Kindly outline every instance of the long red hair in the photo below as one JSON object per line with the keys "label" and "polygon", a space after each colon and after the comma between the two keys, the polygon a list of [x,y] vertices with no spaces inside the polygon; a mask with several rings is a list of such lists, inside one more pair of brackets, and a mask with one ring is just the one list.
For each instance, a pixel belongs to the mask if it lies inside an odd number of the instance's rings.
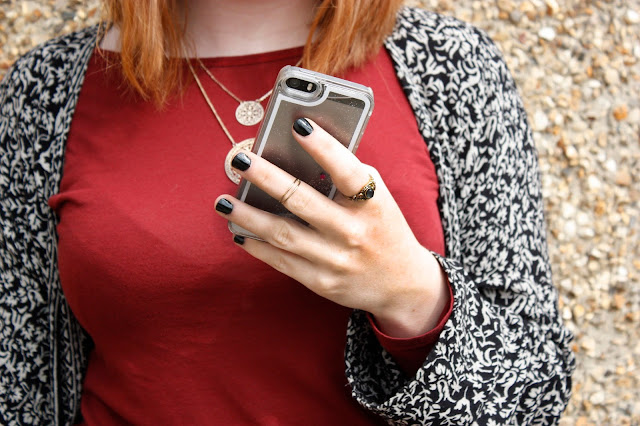
{"label": "long red hair", "polygon": [[[118,25],[120,32],[120,67],[125,79],[134,90],[145,99],[154,101],[158,105],[164,104],[169,96],[180,88],[185,76],[181,61],[185,39],[185,21],[180,8],[180,0],[102,0],[105,19],[102,31],[110,24]],[[337,75],[352,67],[358,67],[368,60],[381,46],[385,37],[392,31],[397,12],[403,0],[322,0],[317,9],[303,53],[302,66],[323,73]]]}

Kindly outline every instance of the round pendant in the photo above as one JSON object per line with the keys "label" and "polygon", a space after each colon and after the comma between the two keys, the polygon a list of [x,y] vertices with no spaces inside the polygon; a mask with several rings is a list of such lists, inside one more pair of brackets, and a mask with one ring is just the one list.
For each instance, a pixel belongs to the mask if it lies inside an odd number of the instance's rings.
{"label": "round pendant", "polygon": [[240,182],[241,178],[239,174],[235,172],[234,168],[232,167],[231,163],[234,157],[242,150],[251,151],[255,138],[249,138],[238,143],[234,145],[228,153],[225,159],[225,171],[229,179],[237,185]]}
{"label": "round pendant", "polygon": [[262,119],[264,115],[264,110],[262,106],[259,102],[253,101],[242,101],[238,106],[236,110],[236,118],[239,123],[246,126],[252,126],[259,123]]}

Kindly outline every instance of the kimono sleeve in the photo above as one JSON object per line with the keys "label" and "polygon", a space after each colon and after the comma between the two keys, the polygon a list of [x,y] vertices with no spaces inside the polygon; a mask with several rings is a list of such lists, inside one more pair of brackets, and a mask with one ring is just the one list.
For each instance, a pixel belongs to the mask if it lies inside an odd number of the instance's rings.
{"label": "kimono sleeve", "polygon": [[[552,284],[536,151],[519,94],[499,50],[484,33],[454,20],[442,21],[436,20],[429,28],[446,28],[450,32],[443,38],[428,37],[421,74],[423,105],[410,98],[417,115],[427,114],[425,136],[439,173],[443,219],[447,246],[447,257],[436,256],[447,275],[454,294],[453,311],[436,345],[414,377],[405,377],[389,355],[378,345],[362,312],[354,312],[349,326],[346,353],[347,375],[354,397],[363,405],[393,424],[549,424],[557,422],[569,399],[574,361],[569,345],[572,336],[563,326],[557,307],[557,292]],[[406,86],[412,76],[404,75]]]}

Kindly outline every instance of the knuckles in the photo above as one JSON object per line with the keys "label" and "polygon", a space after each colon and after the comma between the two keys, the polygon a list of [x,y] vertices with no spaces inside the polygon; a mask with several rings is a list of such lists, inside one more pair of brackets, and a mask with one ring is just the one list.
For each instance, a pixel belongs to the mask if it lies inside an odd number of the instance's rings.
{"label": "knuckles", "polygon": [[288,263],[285,257],[286,256],[284,256],[280,254],[276,254],[272,260],[271,265],[273,268],[279,272],[284,273],[286,274],[289,268],[288,267]]}
{"label": "knuckles", "polygon": [[337,274],[343,276],[347,276],[351,274],[356,263],[350,254],[346,251],[337,251],[332,254],[331,258],[332,270]]}
{"label": "knuckles", "polygon": [[314,291],[322,296],[331,300],[340,293],[341,284],[334,274],[319,274],[315,279]]}
{"label": "knuckles", "polygon": [[368,243],[368,230],[369,226],[364,222],[356,219],[346,222],[341,232],[344,243],[350,249],[361,249]]}
{"label": "knuckles", "polygon": [[312,198],[309,191],[306,191],[305,188],[300,188],[297,192],[292,195],[286,202],[286,207],[291,211],[298,212],[302,212],[306,210],[310,204],[312,200]]}
{"label": "knuckles", "polygon": [[292,242],[292,238],[293,230],[290,223],[286,221],[281,221],[281,223],[276,226],[274,231],[270,239],[272,244],[280,248],[285,248],[290,246]]}

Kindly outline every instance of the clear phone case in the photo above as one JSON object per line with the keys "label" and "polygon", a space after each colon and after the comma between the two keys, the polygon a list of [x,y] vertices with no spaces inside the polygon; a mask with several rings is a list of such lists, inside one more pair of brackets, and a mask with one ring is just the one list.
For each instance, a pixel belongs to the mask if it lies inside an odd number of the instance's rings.
{"label": "clear phone case", "polygon": [[[356,83],[297,67],[287,66],[280,71],[262,123],[252,151],[331,198],[335,195],[336,190],[331,178],[295,140],[292,134],[292,125],[296,119],[304,117],[313,120],[350,150],[355,153],[373,109],[373,93],[370,88]],[[238,189],[237,198],[260,209],[302,221],[287,210],[282,204],[248,181],[242,180]],[[252,238],[258,238],[254,234],[230,222],[229,227],[233,233]]]}

